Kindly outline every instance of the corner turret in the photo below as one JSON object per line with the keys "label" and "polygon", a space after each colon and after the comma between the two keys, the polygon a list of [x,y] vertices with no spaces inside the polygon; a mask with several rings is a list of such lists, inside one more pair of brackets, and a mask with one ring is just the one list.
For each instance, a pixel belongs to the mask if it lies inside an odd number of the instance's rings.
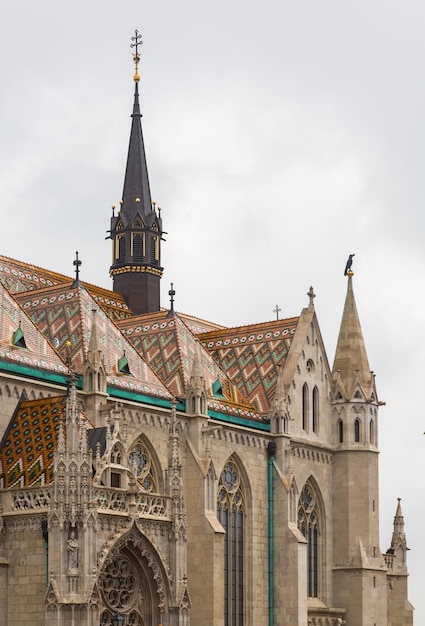
{"label": "corner turret", "polygon": [[404,527],[404,519],[401,507],[401,500],[399,497],[393,524],[393,533],[390,547],[385,555],[385,560],[388,570],[388,623],[401,624],[404,626],[413,626],[413,608],[408,599],[408,574],[406,558],[408,549]]}
{"label": "corner turret", "polygon": [[378,405],[374,375],[370,369],[353,290],[353,272],[347,268],[348,285],[332,373],[332,423],[335,447],[333,471],[335,494],[335,503],[333,520],[334,528],[338,529],[333,540],[335,602],[347,608],[346,623],[382,623],[382,616],[387,614],[386,581],[386,565],[380,549],[379,528],[378,453],[377,443],[378,420]]}

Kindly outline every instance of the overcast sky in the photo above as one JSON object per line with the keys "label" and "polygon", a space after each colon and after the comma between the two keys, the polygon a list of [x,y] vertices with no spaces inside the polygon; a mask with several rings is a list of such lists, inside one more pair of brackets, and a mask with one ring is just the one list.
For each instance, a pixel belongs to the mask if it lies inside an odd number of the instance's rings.
{"label": "overcast sky", "polygon": [[110,241],[105,241],[112,206],[121,200],[134,85],[130,40],[136,27],[143,35],[140,87],[145,141],[153,200],[160,204],[168,241],[163,244],[163,305],[167,306],[169,283],[174,282],[177,310],[231,326],[274,319],[273,309],[278,303],[284,317],[299,315],[311,284],[316,294],[315,304],[331,366],[346,289],[343,270],[348,253],[356,252],[354,286],[371,367],[376,372],[379,397],[388,404],[380,411],[381,485],[381,550],[389,548],[397,497],[401,497],[409,546],[410,598],[416,608],[415,624],[425,624],[423,581],[425,543],[423,539],[425,446],[422,391],[424,387],[425,162],[424,2],[404,0],[320,0],[217,0],[213,3],[185,0],[76,0],[1,2],[0,7],[0,196],[1,206],[0,253],[71,275],[76,249],[81,256],[81,279],[109,288]]}

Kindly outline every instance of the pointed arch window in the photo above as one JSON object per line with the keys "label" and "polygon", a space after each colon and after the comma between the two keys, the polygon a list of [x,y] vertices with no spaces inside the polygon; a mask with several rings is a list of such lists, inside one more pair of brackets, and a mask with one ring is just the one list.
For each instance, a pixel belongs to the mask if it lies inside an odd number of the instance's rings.
{"label": "pointed arch window", "polygon": [[221,474],[219,484],[217,504],[217,517],[225,530],[224,547],[224,626],[244,626],[244,564],[245,502],[240,474],[236,464],[231,458],[226,464]]}
{"label": "pointed arch window", "polygon": [[138,441],[129,454],[129,461],[132,467],[134,468],[138,481],[146,491],[154,493],[159,493],[158,482],[154,468],[152,456],[146,446],[142,441]]}
{"label": "pointed arch window", "polygon": [[308,597],[318,597],[319,593],[320,544],[321,536],[321,523],[317,498],[313,486],[307,481],[300,495],[298,507],[298,528],[307,540],[307,591]]}
{"label": "pointed arch window", "polygon": [[302,390],[302,429],[306,431],[308,430],[308,425],[309,403],[309,392],[307,383],[304,383]]}
{"label": "pointed arch window", "polygon": [[312,401],[312,429],[314,433],[318,433],[319,421],[319,393],[316,385],[313,390]]}
{"label": "pointed arch window", "polygon": [[374,427],[374,423],[373,419],[370,419],[369,426],[369,436],[370,442],[371,444],[375,444]]}
{"label": "pointed arch window", "polygon": [[344,441],[344,427],[342,419],[339,419],[337,424],[338,436],[338,442],[341,443]]}
{"label": "pointed arch window", "polygon": [[356,443],[360,442],[361,428],[360,418],[356,418],[354,422],[354,440]]}

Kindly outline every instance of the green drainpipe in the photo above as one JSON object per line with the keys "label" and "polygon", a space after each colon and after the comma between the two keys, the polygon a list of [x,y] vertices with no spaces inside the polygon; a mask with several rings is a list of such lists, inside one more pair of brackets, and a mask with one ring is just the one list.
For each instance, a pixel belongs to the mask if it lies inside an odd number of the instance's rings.
{"label": "green drainpipe", "polygon": [[274,441],[270,441],[267,448],[268,454],[268,570],[269,568],[268,577],[269,605],[269,626],[273,626],[274,602],[274,576],[273,553],[273,464],[276,451],[276,444]]}

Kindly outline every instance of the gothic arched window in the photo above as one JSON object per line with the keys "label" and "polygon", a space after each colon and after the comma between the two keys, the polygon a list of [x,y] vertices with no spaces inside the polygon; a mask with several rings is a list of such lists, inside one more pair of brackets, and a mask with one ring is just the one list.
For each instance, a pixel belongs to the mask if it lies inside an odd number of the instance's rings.
{"label": "gothic arched window", "polygon": [[321,537],[320,518],[315,492],[311,484],[308,481],[304,486],[299,498],[298,513],[298,528],[307,540],[307,593],[308,597],[318,597],[319,592],[320,544]]}
{"label": "gothic arched window", "polygon": [[244,547],[245,506],[240,473],[235,462],[231,458],[226,464],[221,474],[218,491],[217,510],[217,517],[225,530],[224,545],[224,626],[244,626]]}
{"label": "gothic arched window", "polygon": [[308,424],[309,402],[309,395],[308,397],[309,391],[306,382],[303,386],[302,391],[302,426],[303,430],[307,430],[308,428]]}
{"label": "gothic arched window", "polygon": [[319,393],[317,387],[315,386],[313,390],[312,401],[312,429],[314,433],[318,433],[319,417]]}
{"label": "gothic arched window", "polygon": [[357,418],[356,417],[354,424],[354,441],[356,442],[360,442],[360,420]]}
{"label": "gothic arched window", "polygon": [[129,462],[135,469],[135,471],[138,481],[145,490],[149,492],[157,493],[159,492],[158,485],[151,456],[147,448],[142,441],[138,441],[129,454]]}
{"label": "gothic arched window", "polygon": [[370,443],[373,444],[375,443],[374,430],[374,424],[373,419],[371,419],[369,425],[369,435]]}
{"label": "gothic arched window", "polygon": [[337,424],[338,434],[338,442],[341,443],[344,441],[344,428],[342,419],[339,419]]}

